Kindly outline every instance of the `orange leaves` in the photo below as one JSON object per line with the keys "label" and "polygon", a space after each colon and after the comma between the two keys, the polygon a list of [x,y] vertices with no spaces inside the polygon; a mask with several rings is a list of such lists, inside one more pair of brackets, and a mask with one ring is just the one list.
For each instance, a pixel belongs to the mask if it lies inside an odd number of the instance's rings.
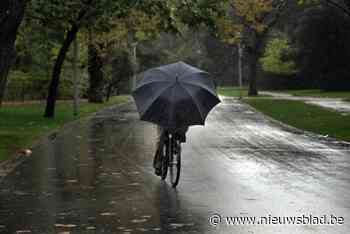
{"label": "orange leaves", "polygon": [[135,36],[138,41],[143,41],[158,36],[161,22],[160,16],[155,14],[153,15],[149,15],[141,11],[136,10],[132,10],[127,19],[127,23],[130,29],[134,30]]}
{"label": "orange leaves", "polygon": [[232,5],[235,9],[235,13],[242,18],[245,22],[247,24],[252,25],[249,27],[253,28],[259,32],[262,32],[265,28],[264,22],[264,17],[268,14],[273,10],[273,4],[272,0],[232,0]]}
{"label": "orange leaves", "polygon": [[133,9],[128,12],[128,14],[123,18],[114,18],[110,19],[109,26],[110,24],[110,30],[94,34],[94,43],[100,45],[104,51],[100,51],[101,54],[108,53],[111,49],[116,48],[126,48],[130,40],[130,35],[132,35],[134,41],[144,41],[149,40],[155,38],[159,35],[160,29],[160,22],[161,24],[160,16],[156,14],[152,15],[147,14],[141,10]]}
{"label": "orange leaves", "polygon": [[[243,29],[247,29],[255,31],[257,34],[262,33],[270,26],[266,24],[266,19],[268,15],[269,15],[278,8],[273,0],[229,0],[230,7],[227,11],[226,15],[216,20],[216,24],[219,36],[223,39],[222,40],[230,44],[235,44],[241,40],[241,36],[243,32]],[[284,0],[280,0],[280,4],[284,2]]]}
{"label": "orange leaves", "polygon": [[218,33],[224,42],[228,43],[229,44],[236,44],[240,40],[239,36],[240,36],[243,30],[243,25],[239,24],[235,24],[233,21],[226,17],[220,17],[222,18],[218,18],[216,22],[217,26]]}

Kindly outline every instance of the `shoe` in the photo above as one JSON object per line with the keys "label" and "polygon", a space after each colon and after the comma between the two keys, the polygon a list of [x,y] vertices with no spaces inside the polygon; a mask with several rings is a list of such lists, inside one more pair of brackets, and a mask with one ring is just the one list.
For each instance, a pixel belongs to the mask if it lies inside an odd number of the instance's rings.
{"label": "shoe", "polygon": [[161,176],[161,169],[159,168],[155,168],[155,173],[157,176]]}

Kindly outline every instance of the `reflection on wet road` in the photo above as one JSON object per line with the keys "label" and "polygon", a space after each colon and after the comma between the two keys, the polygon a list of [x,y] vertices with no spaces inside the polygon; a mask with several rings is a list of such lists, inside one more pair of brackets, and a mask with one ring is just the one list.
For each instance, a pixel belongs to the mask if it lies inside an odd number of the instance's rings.
{"label": "reflection on wet road", "polygon": [[[39,146],[33,150],[33,155],[14,172],[4,180],[0,186],[0,233],[184,233],[338,233],[350,233],[350,146],[320,138],[293,133],[270,122],[246,106],[234,100],[225,100],[222,104],[215,108],[208,118],[206,127],[192,127],[188,134],[188,141],[183,147],[183,165],[180,183],[177,189],[173,189],[153,174],[152,159],[155,148],[156,134],[155,126],[139,121],[134,105],[127,105],[117,108],[111,108],[88,120],[69,125],[55,138],[47,139]],[[229,226],[222,223],[216,227],[210,226],[208,219],[214,212],[226,216],[272,216],[333,215],[345,218],[345,224],[333,226],[301,225],[235,225]]]}

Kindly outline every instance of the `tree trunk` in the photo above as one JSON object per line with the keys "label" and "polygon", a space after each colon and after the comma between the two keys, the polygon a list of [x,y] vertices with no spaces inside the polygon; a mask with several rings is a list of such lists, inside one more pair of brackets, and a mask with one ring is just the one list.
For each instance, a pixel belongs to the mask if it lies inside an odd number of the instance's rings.
{"label": "tree trunk", "polygon": [[74,41],[73,46],[74,47],[73,54],[73,67],[74,91],[73,112],[74,116],[77,116],[79,112],[79,80],[78,71],[79,53],[79,46],[77,37]]}
{"label": "tree trunk", "polygon": [[108,86],[106,96],[106,101],[108,102],[110,98],[112,92],[113,86],[113,85],[111,82]]}
{"label": "tree trunk", "polygon": [[22,21],[26,4],[26,0],[1,0],[0,3],[0,107],[2,102],[7,82],[9,70],[15,58],[15,49],[14,45],[16,40],[17,32],[19,26]]}
{"label": "tree trunk", "polygon": [[77,25],[73,25],[69,31],[68,31],[62,46],[59,52],[59,54],[56,60],[53,68],[52,77],[49,87],[49,91],[48,93],[46,107],[44,117],[51,118],[53,118],[55,113],[55,106],[60,78],[60,76],[63,64],[70,46],[74,40],[79,29]]}
{"label": "tree trunk", "polygon": [[263,36],[259,36],[256,31],[252,30],[250,30],[249,34],[250,34],[248,43],[247,44],[246,51],[248,56],[249,76],[249,85],[248,96],[256,96],[258,95],[257,82],[257,76],[258,62],[261,49],[262,41],[264,37]]}
{"label": "tree trunk", "polygon": [[257,51],[254,50],[250,52],[249,57],[249,65],[250,69],[249,76],[249,87],[248,96],[256,96],[258,95],[257,84],[257,70],[258,58]]}
{"label": "tree trunk", "polygon": [[89,102],[94,103],[103,103],[103,97],[104,85],[103,74],[102,70],[103,64],[102,59],[100,55],[98,50],[94,44],[90,42],[88,48],[88,68],[90,85],[88,93],[88,98]]}
{"label": "tree trunk", "polygon": [[238,47],[238,77],[239,93],[239,97],[241,100],[242,96],[243,80],[243,59],[242,61],[243,57],[242,44],[243,43],[239,42]]}

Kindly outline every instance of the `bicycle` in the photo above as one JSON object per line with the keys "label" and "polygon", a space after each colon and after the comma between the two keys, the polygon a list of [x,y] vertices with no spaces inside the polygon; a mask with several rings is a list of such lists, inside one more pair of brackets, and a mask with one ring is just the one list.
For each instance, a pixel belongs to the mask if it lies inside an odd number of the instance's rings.
{"label": "bicycle", "polygon": [[167,133],[165,142],[164,142],[162,155],[161,162],[161,179],[164,180],[166,179],[168,173],[168,169],[169,167],[170,175],[170,181],[172,185],[174,188],[178,185],[180,176],[181,164],[181,142],[177,134]]}

